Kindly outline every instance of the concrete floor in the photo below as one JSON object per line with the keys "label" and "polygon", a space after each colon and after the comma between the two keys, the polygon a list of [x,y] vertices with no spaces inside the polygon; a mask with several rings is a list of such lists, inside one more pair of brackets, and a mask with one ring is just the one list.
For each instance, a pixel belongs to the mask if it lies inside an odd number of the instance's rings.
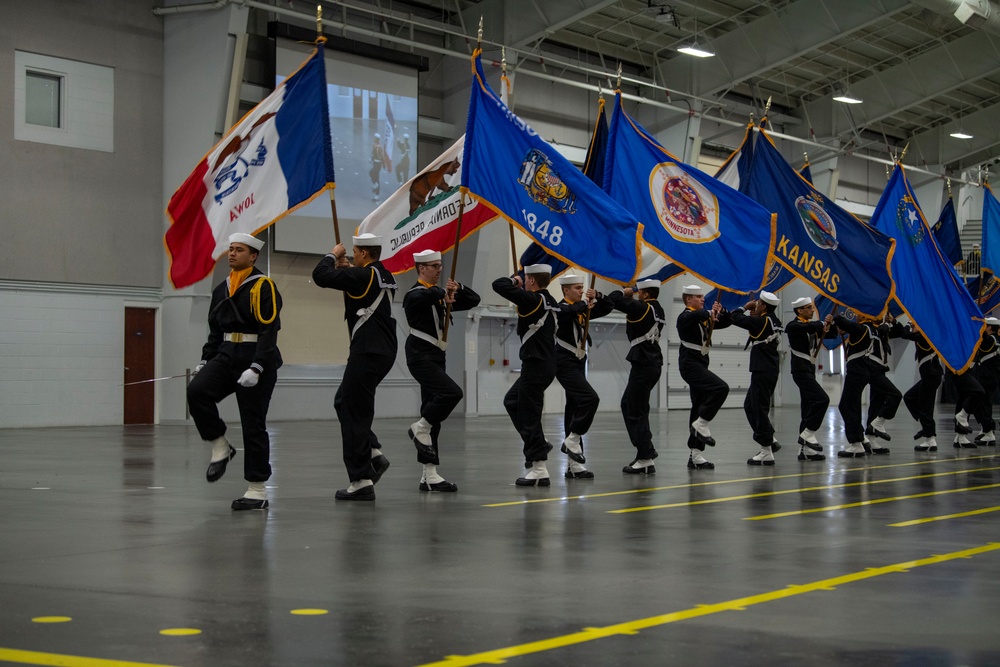
{"label": "concrete floor", "polygon": [[[564,456],[550,458],[552,488],[524,490],[512,484],[521,471],[520,445],[507,419],[450,419],[444,430],[442,473],[460,485],[457,495],[418,492],[419,471],[404,419],[375,422],[393,466],[378,485],[376,503],[334,502],[333,492],[346,485],[336,421],[274,423],[270,510],[233,513],[228,504],[243,493],[241,452],[221,482],[204,481],[208,452],[192,426],[0,430],[0,498],[3,508],[0,548],[0,663],[107,667],[146,664],[219,667],[233,665],[621,665],[1000,665],[1000,529],[1000,467],[995,448],[952,449],[950,418],[940,420],[942,448],[935,454],[916,454],[911,447],[915,423],[902,414],[890,424],[892,454],[863,460],[795,461],[796,406],[774,411],[779,440],[787,441],[774,468],[749,468],[744,461],[756,452],[741,410],[725,410],[712,426],[720,445],[708,453],[716,471],[687,471],[685,411],[660,412],[653,421],[661,436],[655,477],[623,476],[619,469],[633,458],[618,414],[601,412],[587,441],[588,466],[598,474],[594,480],[563,480]],[[822,435],[828,457],[843,444],[837,410],[832,410]],[[559,440],[555,417],[546,417],[550,439]],[[239,448],[238,428],[229,434]]]}

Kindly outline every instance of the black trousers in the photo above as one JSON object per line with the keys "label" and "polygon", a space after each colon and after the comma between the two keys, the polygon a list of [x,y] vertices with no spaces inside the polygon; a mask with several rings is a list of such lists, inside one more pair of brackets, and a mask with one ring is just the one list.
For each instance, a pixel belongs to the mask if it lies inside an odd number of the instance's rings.
{"label": "black trousers", "polygon": [[[703,364],[693,363],[682,363],[679,368],[682,379],[688,384],[691,401],[689,424],[700,418],[710,421],[715,417],[725,401],[729,392],[728,384],[712,372]],[[689,446],[695,441],[689,439]],[[696,448],[703,449],[699,444]]]}
{"label": "black trousers", "polygon": [[407,367],[420,386],[421,400],[420,416],[433,425],[430,432],[434,453],[433,460],[417,450],[418,463],[438,465],[440,462],[438,454],[438,438],[442,422],[447,418],[462,399],[463,393],[460,387],[446,372],[446,359],[443,351],[433,350],[412,352],[407,348]]}
{"label": "black trousers", "polygon": [[376,390],[378,385],[391,369],[395,360],[394,356],[374,354],[352,354],[348,359],[341,384],[335,396],[334,407],[341,424],[343,458],[351,482],[372,478],[374,471],[371,462],[371,451],[381,447],[377,437],[371,428],[374,419]]}
{"label": "black trousers", "polygon": [[829,396],[816,379],[815,370],[811,371],[792,372],[792,378],[799,389],[800,397],[800,418],[799,433],[807,429],[814,432],[820,428],[830,403]]}
{"label": "black trousers", "polygon": [[552,446],[546,441],[541,422],[544,404],[544,392],[556,377],[556,363],[555,358],[543,360],[531,359],[523,360],[520,376],[504,396],[503,404],[513,424],[523,441],[523,451],[526,464],[536,461],[545,461]]}
{"label": "black trousers", "polygon": [[964,409],[975,417],[984,432],[992,431],[994,427],[994,422],[992,418],[992,407],[988,401],[982,385],[971,370],[961,375],[952,375],[956,392],[956,412]]}
{"label": "black trousers", "polygon": [[866,426],[870,426],[875,417],[882,417],[886,419],[891,419],[895,417],[899,405],[902,399],[902,394],[887,377],[883,368],[872,363],[869,385],[871,389]]}
{"label": "black trousers", "polygon": [[658,455],[652,441],[652,435],[649,422],[651,392],[658,382],[662,371],[662,365],[633,362],[626,386],[621,401],[621,410],[628,435],[632,444],[636,449],[636,459],[655,459]]}
{"label": "black trousers", "polygon": [[219,416],[218,403],[235,392],[240,414],[244,449],[244,478],[250,482],[265,482],[271,477],[269,460],[269,438],[266,428],[266,418],[277,375],[276,370],[265,370],[260,376],[256,385],[248,388],[238,384],[237,380],[252,362],[252,356],[247,358],[246,363],[236,362],[225,354],[220,354],[207,362],[204,368],[193,377],[187,389],[187,397],[191,415],[202,439],[207,441],[216,439],[226,434],[226,425]]}
{"label": "black trousers", "polygon": [[762,446],[771,446],[774,439],[774,429],[769,419],[769,414],[771,402],[778,378],[778,372],[768,372],[758,371],[751,373],[751,379],[744,403],[744,410],[748,421],[753,431],[753,440]]}
{"label": "black trousers", "polygon": [[920,365],[920,379],[903,395],[903,400],[911,416],[920,423],[922,436],[927,437],[936,436],[935,406],[937,391],[942,382],[943,371],[936,359]]}
{"label": "black trousers", "polygon": [[566,397],[566,402],[564,414],[564,431],[567,435],[572,432],[582,436],[588,432],[595,417],[600,400],[599,396],[586,379],[586,360],[577,358],[568,354],[558,353],[556,378],[565,391]]}
{"label": "black trousers", "polygon": [[862,401],[864,389],[868,386],[871,376],[871,369],[866,359],[858,359],[847,363],[846,372],[839,407],[844,423],[845,433],[848,443],[859,444],[863,442],[864,434],[864,427],[862,417]]}

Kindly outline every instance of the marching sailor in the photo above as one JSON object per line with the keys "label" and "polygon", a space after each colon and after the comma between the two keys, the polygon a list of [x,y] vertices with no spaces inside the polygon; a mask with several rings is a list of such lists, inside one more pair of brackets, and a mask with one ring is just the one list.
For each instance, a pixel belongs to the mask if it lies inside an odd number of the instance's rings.
{"label": "marching sailor", "polygon": [[816,310],[811,298],[803,297],[791,303],[795,317],[785,328],[791,354],[790,367],[793,380],[799,389],[800,397],[800,417],[798,443],[800,447],[798,461],[822,461],[826,458],[822,453],[823,447],[816,438],[816,433],[821,426],[830,402],[829,396],[816,379],[816,362],[824,338],[836,337],[836,333],[831,331],[832,315],[828,315],[824,321],[813,320]]}
{"label": "marching sailor", "polygon": [[901,336],[915,342],[915,357],[918,369],[919,379],[903,396],[903,400],[912,417],[920,423],[921,429],[913,438],[918,441],[913,450],[922,452],[937,451],[935,409],[937,391],[943,380],[943,369],[936,352],[916,325],[912,321]]}

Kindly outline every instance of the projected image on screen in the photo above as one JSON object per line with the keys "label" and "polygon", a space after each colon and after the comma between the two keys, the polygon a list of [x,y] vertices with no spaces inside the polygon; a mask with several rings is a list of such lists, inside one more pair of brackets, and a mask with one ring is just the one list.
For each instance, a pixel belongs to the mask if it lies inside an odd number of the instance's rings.
{"label": "projected image on screen", "polygon": [[[350,246],[350,237],[362,219],[410,178],[416,169],[417,123],[417,74],[415,70],[394,64],[327,50],[326,63],[331,133],[336,184],[336,201],[342,239]],[[275,224],[274,249],[279,251],[321,254],[328,252],[334,243],[331,209],[328,197],[321,197]],[[308,56],[309,50],[290,44],[277,49],[276,69],[279,83]]]}

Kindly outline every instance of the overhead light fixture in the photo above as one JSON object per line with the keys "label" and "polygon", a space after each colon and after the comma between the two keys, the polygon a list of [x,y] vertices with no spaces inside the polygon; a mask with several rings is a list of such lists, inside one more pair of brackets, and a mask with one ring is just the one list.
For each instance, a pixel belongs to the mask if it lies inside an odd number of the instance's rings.
{"label": "overhead light fixture", "polygon": [[862,99],[852,95],[848,89],[844,88],[843,90],[833,97],[833,100],[847,104],[859,104],[864,103]]}
{"label": "overhead light fixture", "polygon": [[973,135],[966,133],[960,129],[952,133],[948,136],[959,139],[972,139]]}
{"label": "overhead light fixture", "polygon": [[700,47],[696,40],[690,44],[677,49],[678,52],[688,55],[701,58],[714,57],[715,53],[706,47]]}

